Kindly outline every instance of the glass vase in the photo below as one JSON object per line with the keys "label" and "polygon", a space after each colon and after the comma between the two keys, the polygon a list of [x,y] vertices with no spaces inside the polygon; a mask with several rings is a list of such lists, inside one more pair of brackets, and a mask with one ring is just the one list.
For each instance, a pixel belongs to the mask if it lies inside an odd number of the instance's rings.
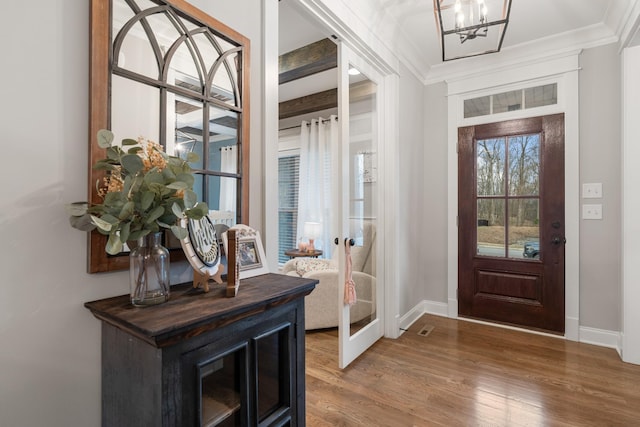
{"label": "glass vase", "polygon": [[169,256],[169,252],[165,247],[161,245],[161,239],[162,233],[151,233],[139,239],[138,240],[138,246],[130,252],[130,288],[131,303],[135,306],[141,307],[159,304],[168,301],[170,293]]}

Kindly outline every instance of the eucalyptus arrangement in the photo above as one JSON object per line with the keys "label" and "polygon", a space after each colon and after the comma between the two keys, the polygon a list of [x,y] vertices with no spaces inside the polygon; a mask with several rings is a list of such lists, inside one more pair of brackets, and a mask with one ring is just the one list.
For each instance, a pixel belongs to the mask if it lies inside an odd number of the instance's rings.
{"label": "eucalyptus arrangement", "polygon": [[159,144],[142,138],[136,139],[122,139],[121,146],[113,144],[114,136],[111,131],[103,129],[97,133],[98,145],[106,150],[106,158],[97,161],[92,168],[108,172],[103,180],[96,182],[96,187],[103,203],[92,205],[86,202],[71,203],[67,207],[72,227],[85,231],[90,231],[96,228],[102,234],[109,236],[106,246],[106,252],[113,255],[120,253],[126,241],[134,241],[163,229],[170,229],[179,240],[187,237],[187,230],[181,226],[181,218],[200,219],[208,214],[208,208],[205,203],[197,201],[197,195],[193,190],[194,178],[189,162],[197,161],[198,155],[190,152],[186,160],[166,154]]}

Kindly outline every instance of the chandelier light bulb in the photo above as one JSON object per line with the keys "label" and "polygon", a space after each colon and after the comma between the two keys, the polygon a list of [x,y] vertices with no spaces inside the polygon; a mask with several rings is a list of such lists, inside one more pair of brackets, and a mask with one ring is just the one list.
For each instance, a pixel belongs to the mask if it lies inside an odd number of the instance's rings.
{"label": "chandelier light bulb", "polygon": [[464,21],[465,17],[463,13],[461,12],[457,14],[457,23],[458,27],[464,27]]}

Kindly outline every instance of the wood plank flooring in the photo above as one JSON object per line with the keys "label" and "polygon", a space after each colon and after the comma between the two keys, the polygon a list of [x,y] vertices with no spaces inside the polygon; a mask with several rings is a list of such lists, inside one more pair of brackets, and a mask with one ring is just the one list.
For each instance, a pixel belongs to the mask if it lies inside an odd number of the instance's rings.
{"label": "wood plank flooring", "polygon": [[[337,331],[307,332],[306,341],[307,357],[306,386],[307,426],[618,426],[640,426],[640,366],[623,363],[615,350],[517,331],[429,315],[425,315],[397,340],[382,339],[343,371],[337,368]],[[417,334],[426,324],[436,326],[425,338]]]}

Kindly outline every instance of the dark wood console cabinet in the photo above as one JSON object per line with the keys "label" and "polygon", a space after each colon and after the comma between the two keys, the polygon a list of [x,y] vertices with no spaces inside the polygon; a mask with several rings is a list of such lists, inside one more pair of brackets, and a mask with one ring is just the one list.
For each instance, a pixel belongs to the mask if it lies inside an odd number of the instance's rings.
{"label": "dark wood console cabinet", "polygon": [[225,286],[215,286],[206,294],[188,284],[172,286],[170,301],[157,306],[138,308],[132,306],[127,295],[91,302],[84,304],[102,323],[102,425],[106,427],[265,426],[305,426],[305,396],[304,297],[314,289],[317,281],[275,274],[266,274],[241,281],[238,297],[225,298]]}

